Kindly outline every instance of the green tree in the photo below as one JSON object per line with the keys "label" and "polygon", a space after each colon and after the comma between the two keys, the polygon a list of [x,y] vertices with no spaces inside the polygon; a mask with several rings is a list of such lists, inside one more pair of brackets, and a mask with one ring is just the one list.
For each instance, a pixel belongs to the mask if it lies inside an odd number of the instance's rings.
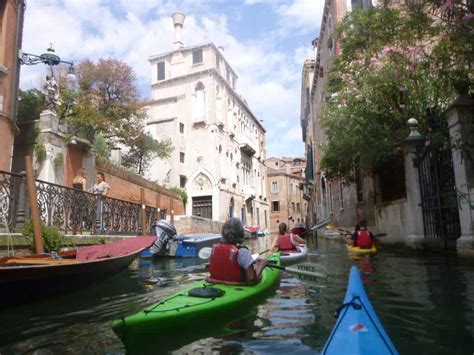
{"label": "green tree", "polygon": [[324,148],[322,165],[330,175],[353,181],[357,167],[376,173],[384,169],[400,151],[404,140],[408,134],[407,120],[411,117],[417,118],[423,128],[426,117],[439,117],[454,97],[453,80],[472,75],[472,34],[472,26],[465,26],[449,17],[438,15],[433,2],[424,2],[411,6],[401,5],[395,8],[388,6],[350,13],[340,23],[336,32],[336,37],[341,47],[341,53],[332,65],[328,88],[330,97],[322,112],[322,121],[328,136],[328,143]]}
{"label": "green tree", "polygon": [[179,187],[175,186],[176,187],[172,187],[170,190],[179,194],[180,194],[182,200],[184,205],[186,205],[188,200],[188,196],[186,191],[183,189]]}
{"label": "green tree", "polygon": [[98,135],[95,135],[94,143],[94,147],[96,154],[96,159],[102,162],[109,162],[110,160],[109,156],[110,158],[111,149],[109,145],[105,139],[100,134],[96,134]]}
{"label": "green tree", "polygon": [[114,139],[124,142],[139,135],[146,112],[142,109],[143,103],[140,99],[134,71],[128,64],[115,59],[100,59],[96,62],[86,59],[79,63],[77,72],[78,82],[78,90],[71,120],[78,122],[83,125],[90,125],[107,140]]}
{"label": "green tree", "polygon": [[18,107],[18,122],[24,122],[38,120],[43,109],[44,105],[44,96],[39,89],[31,89],[24,91],[20,90],[18,100],[19,100]]}
{"label": "green tree", "polygon": [[100,59],[96,62],[86,59],[79,63],[77,67],[78,91],[67,90],[65,80],[61,81],[62,94],[64,99],[59,111],[76,134],[90,139],[94,137],[94,144],[100,160],[107,160],[110,153],[109,144],[114,145],[121,144],[129,148],[124,160],[126,166],[136,168],[141,175],[149,164],[150,160],[156,156],[167,157],[173,149],[170,141],[157,141],[144,132],[144,122],[146,118],[146,110],[143,109],[144,103],[140,98],[139,92],[134,71],[129,65],[120,60],[110,59]]}
{"label": "green tree", "polygon": [[155,157],[164,158],[169,157],[174,148],[173,147],[171,140],[156,141],[151,135],[141,131],[139,135],[128,142],[129,151],[123,156],[122,164],[127,167],[135,169],[138,174],[143,175],[145,171],[149,166],[151,162]]}

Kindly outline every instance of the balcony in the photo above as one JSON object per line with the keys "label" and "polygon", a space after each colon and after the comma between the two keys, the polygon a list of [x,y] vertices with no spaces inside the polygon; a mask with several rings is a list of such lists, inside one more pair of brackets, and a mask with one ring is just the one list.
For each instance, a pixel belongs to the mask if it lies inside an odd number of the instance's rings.
{"label": "balcony", "polygon": [[255,141],[250,138],[246,136],[240,136],[239,139],[239,144],[241,152],[246,154],[247,156],[251,157],[256,153],[256,149],[257,145]]}
{"label": "balcony", "polygon": [[246,201],[249,200],[253,200],[256,196],[256,191],[255,187],[248,185],[244,185],[242,189],[242,192]]}

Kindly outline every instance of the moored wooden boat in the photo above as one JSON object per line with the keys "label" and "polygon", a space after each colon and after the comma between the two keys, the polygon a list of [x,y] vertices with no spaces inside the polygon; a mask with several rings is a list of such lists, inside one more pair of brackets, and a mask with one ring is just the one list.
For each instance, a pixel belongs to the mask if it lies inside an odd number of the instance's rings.
{"label": "moored wooden boat", "polygon": [[84,287],[109,277],[127,268],[142,250],[150,246],[154,242],[154,237],[138,237],[107,244],[88,246],[57,254],[43,254],[1,258],[0,263],[0,307],[28,302],[42,298],[59,295],[65,292]]}

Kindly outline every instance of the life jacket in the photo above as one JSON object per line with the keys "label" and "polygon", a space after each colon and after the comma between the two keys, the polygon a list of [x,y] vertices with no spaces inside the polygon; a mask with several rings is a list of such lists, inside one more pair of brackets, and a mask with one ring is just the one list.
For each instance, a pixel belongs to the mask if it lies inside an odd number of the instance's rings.
{"label": "life jacket", "polygon": [[278,249],[281,251],[295,250],[295,246],[292,241],[291,235],[290,234],[287,234],[283,235],[279,235],[278,238]]}
{"label": "life jacket", "polygon": [[373,242],[371,238],[370,234],[368,230],[359,230],[357,233],[357,246],[362,249],[370,249],[372,246]]}
{"label": "life jacket", "polygon": [[245,272],[238,263],[238,255],[239,249],[236,245],[232,244],[219,243],[214,245],[211,253],[210,262],[208,270],[210,274],[206,279],[206,281],[214,283],[220,283],[237,285],[241,285],[245,284]]}

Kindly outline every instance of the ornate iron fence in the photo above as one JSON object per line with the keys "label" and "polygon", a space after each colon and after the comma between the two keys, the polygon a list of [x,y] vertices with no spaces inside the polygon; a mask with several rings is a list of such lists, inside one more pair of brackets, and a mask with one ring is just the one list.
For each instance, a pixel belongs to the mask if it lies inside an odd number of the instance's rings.
{"label": "ornate iron fence", "polygon": [[423,213],[423,219],[424,229],[427,245],[436,249],[456,249],[456,240],[460,237],[461,233],[455,177],[453,165],[452,154],[447,126],[446,122],[442,118],[432,117],[428,117],[426,127],[428,132],[425,136],[425,140],[423,145],[417,149],[417,155],[416,166],[418,167],[421,197],[421,205]]}
{"label": "ornate iron fence", "polygon": [[11,231],[14,230],[16,223],[16,217],[18,206],[20,187],[22,176],[18,174],[11,173],[0,171],[0,227],[6,228]]}
{"label": "ornate iron fence", "polygon": [[[150,231],[157,217],[157,211],[156,207],[146,206],[143,210],[141,204],[134,203],[113,198],[105,197],[63,186],[36,179],[37,198],[42,222],[49,226],[53,226],[66,233],[70,232],[74,234],[86,232],[92,234],[140,234],[142,229],[141,220],[141,214],[145,212],[148,230]],[[23,175],[0,171],[0,228],[5,218],[10,229],[14,228],[16,222],[22,215],[29,219],[30,210],[27,198],[25,176]]]}

